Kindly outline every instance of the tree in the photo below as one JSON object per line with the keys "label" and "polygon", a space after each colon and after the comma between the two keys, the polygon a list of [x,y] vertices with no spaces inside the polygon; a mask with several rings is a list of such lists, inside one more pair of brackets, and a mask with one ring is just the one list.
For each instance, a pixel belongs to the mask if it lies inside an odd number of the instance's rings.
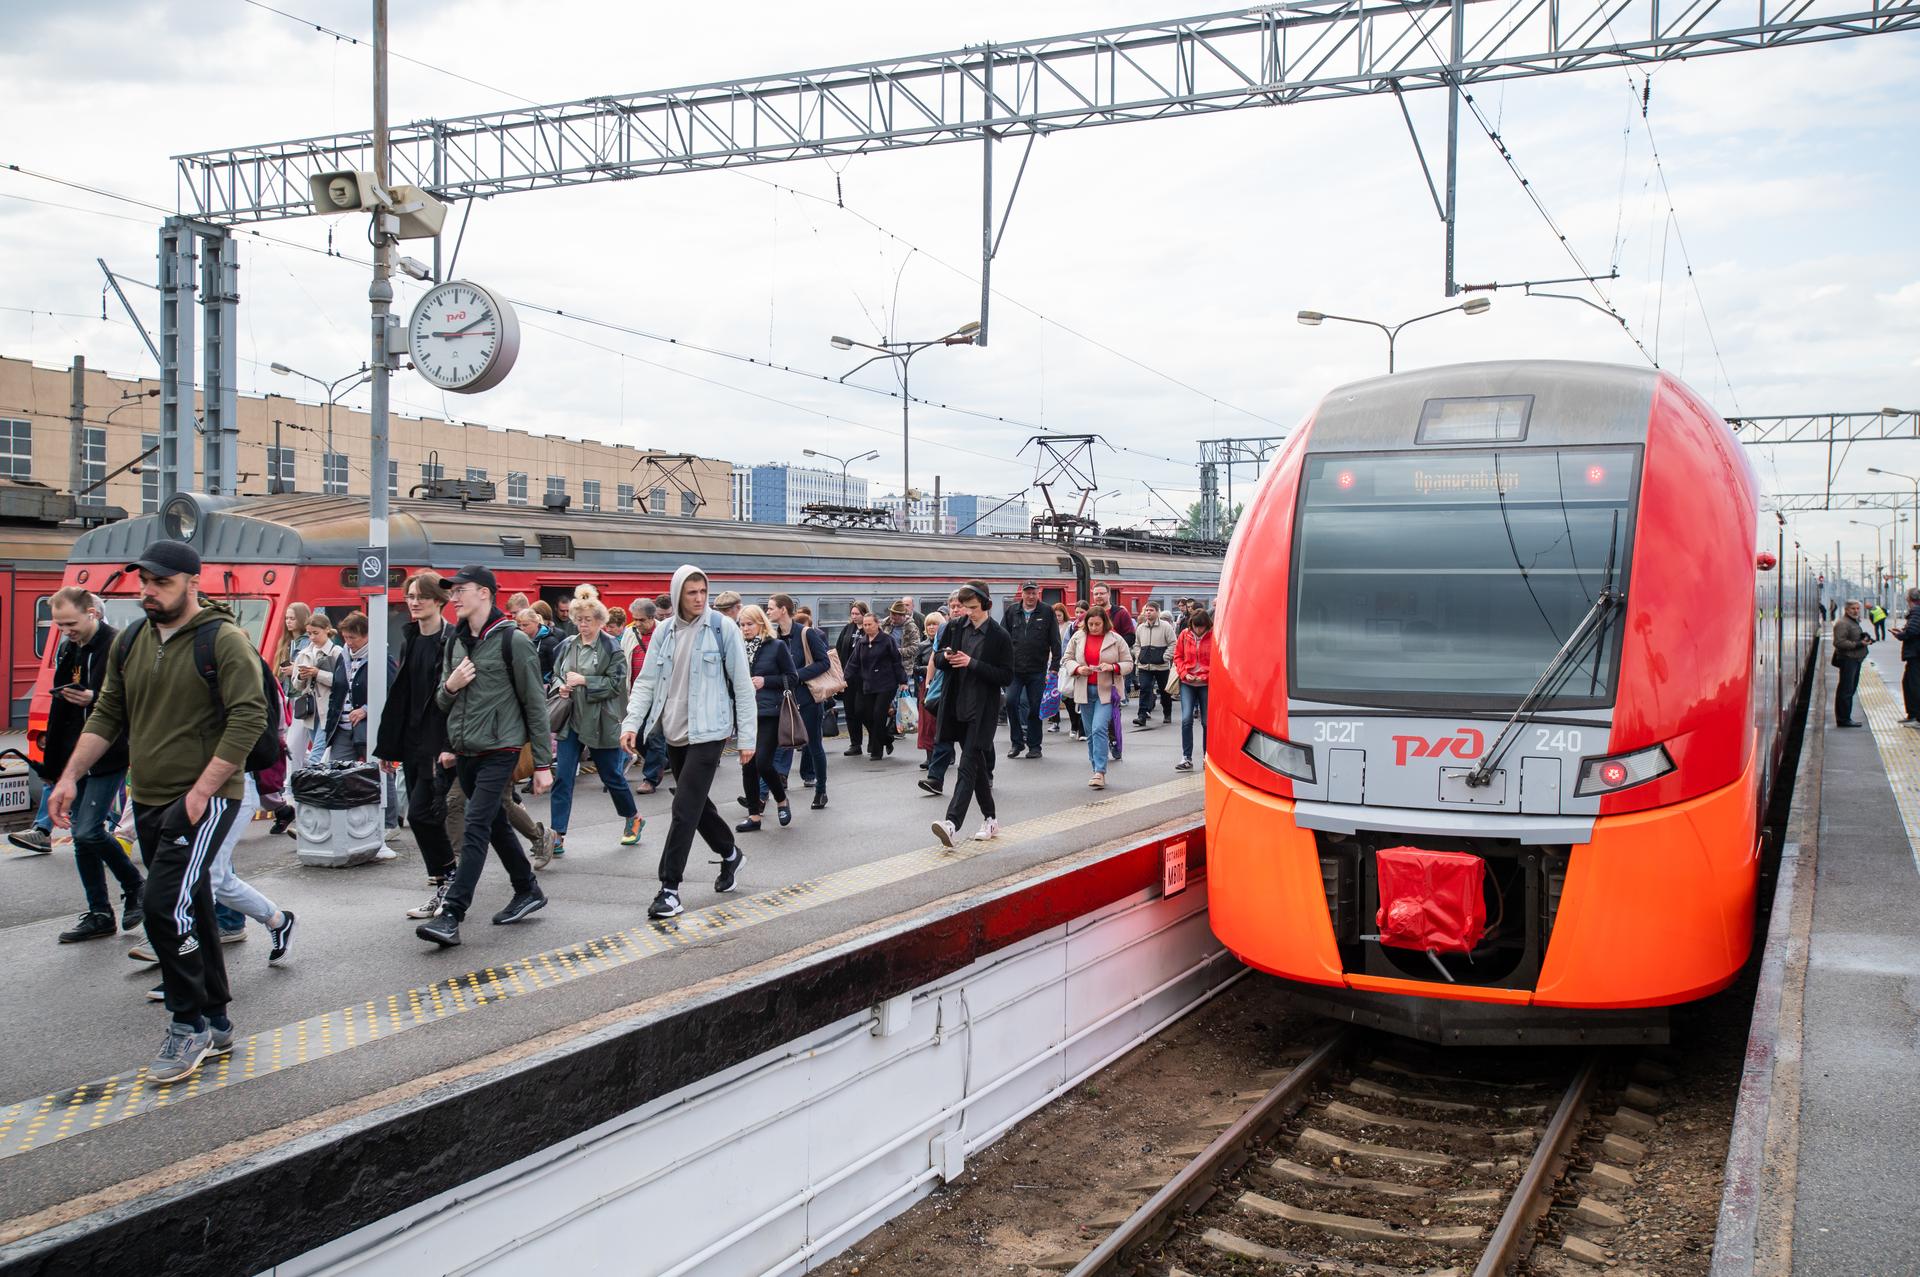
{"label": "tree", "polygon": [[[1180,539],[1195,540],[1206,539],[1207,532],[1205,524],[1206,504],[1203,500],[1197,500],[1189,506],[1175,535]],[[1229,509],[1216,498],[1214,502],[1215,511],[1216,539],[1224,541],[1230,538],[1244,509],[1244,503],[1237,503]]]}

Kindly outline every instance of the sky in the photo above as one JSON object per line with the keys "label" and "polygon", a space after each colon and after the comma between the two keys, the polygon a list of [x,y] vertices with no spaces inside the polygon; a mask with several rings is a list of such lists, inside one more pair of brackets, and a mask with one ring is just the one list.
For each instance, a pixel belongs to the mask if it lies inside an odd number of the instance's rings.
{"label": "sky", "polygon": [[[1385,371],[1385,340],[1362,325],[1295,323],[1301,308],[1391,322],[1445,307],[1441,228],[1398,107],[1381,96],[1054,133],[1036,142],[996,259],[990,345],[930,350],[913,363],[913,393],[982,415],[913,407],[912,484],[1006,496],[1034,481],[1038,432],[1098,433],[1099,519],[1110,526],[1169,517],[1197,496],[1196,439],[1284,434],[1333,386]],[[1493,141],[1463,116],[1457,263],[1462,282],[1562,278],[1576,270],[1530,192],[1603,287],[1627,325],[1583,304],[1499,290],[1488,314],[1427,319],[1399,337],[1400,369],[1480,358],[1555,357],[1646,365],[1650,355],[1729,416],[1920,408],[1920,128],[1920,32],[1671,62],[1645,74],[1603,70],[1480,86],[1475,100],[1529,186],[1523,188]],[[978,143],[516,194],[452,211],[449,232],[467,223],[456,272],[523,302],[824,374],[811,380],[523,306],[523,353],[504,385],[476,396],[443,395],[409,372],[394,379],[396,410],[757,462],[879,450],[858,468],[881,494],[901,485],[899,400],[831,381],[857,364],[827,338],[936,337],[977,316],[981,205]],[[173,209],[174,155],[369,126],[371,49],[313,29],[367,36],[369,2],[202,0],[188,10],[150,0],[0,1],[0,77],[10,86],[0,148],[0,354],[149,375],[152,358],[103,287],[96,256],[135,280],[152,280],[159,211],[8,170],[7,165]],[[397,122],[875,60],[1207,12],[1167,2],[786,5],[474,0],[457,9],[394,1],[391,117]],[[268,372],[276,360],[332,379],[366,357],[364,224],[309,217],[257,228],[285,243],[242,237],[239,383],[243,392],[302,394],[308,388]],[[1905,488],[1865,467],[1920,472],[1920,441],[1857,444],[1840,459],[1837,491]],[[1824,448],[1750,449],[1763,483],[1781,492],[1821,489]],[[1854,562],[1886,534],[1850,523],[1857,512],[1797,516],[1794,535]],[[1444,146],[1444,96],[1414,92],[1405,99],[1432,161]],[[1007,142],[996,163],[1003,200],[1025,142]],[[128,289],[150,329],[157,295]],[[891,390],[884,365],[852,381]],[[402,281],[403,315],[423,287]]]}

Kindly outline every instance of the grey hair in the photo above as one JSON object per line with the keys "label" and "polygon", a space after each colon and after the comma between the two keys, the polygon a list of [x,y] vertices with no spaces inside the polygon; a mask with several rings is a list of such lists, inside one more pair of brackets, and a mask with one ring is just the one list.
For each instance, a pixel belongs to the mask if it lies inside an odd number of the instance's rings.
{"label": "grey hair", "polygon": [[1907,589],[1906,596],[1909,603],[1920,603],[1920,586]]}
{"label": "grey hair", "polygon": [[1862,606],[1861,600],[1857,598],[1849,598],[1844,602],[1843,607],[1857,607]]}

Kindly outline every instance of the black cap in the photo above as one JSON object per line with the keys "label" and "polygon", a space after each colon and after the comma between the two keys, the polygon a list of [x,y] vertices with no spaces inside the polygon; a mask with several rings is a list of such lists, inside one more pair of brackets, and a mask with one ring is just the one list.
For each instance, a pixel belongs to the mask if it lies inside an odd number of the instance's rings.
{"label": "black cap", "polygon": [[469,565],[461,569],[447,580],[449,587],[470,583],[482,586],[496,594],[498,589],[496,577],[490,569],[482,565]]}
{"label": "black cap", "polygon": [[169,577],[180,574],[197,575],[202,571],[201,557],[191,546],[181,541],[166,539],[151,543],[139,560],[124,565],[127,572],[146,571],[157,577]]}
{"label": "black cap", "polygon": [[1039,583],[1035,580],[1030,579],[1022,582],[1021,589],[1039,589]]}

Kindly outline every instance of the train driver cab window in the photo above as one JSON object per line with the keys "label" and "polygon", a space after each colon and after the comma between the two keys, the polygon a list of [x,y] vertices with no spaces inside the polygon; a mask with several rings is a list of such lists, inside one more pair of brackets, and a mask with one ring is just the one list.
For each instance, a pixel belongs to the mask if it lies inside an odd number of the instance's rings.
{"label": "train driver cab window", "polygon": [[[1503,709],[1518,704],[1579,625],[1603,587],[1626,591],[1638,453],[1634,448],[1533,449],[1309,456],[1302,480],[1289,652],[1294,695],[1338,702],[1443,709]],[[1570,676],[1542,705],[1563,708],[1611,704],[1619,633],[1617,617],[1597,642],[1588,641]]]}
{"label": "train driver cab window", "polygon": [[53,632],[50,604],[51,595],[36,597],[34,604],[34,627],[33,631],[34,653],[36,658],[44,657]]}
{"label": "train driver cab window", "polygon": [[[266,625],[272,609],[271,601],[264,598],[214,596],[234,613],[237,622],[258,649],[264,641]],[[131,623],[145,619],[137,595],[116,594],[103,597],[103,617],[107,624],[118,630],[123,630]]]}

